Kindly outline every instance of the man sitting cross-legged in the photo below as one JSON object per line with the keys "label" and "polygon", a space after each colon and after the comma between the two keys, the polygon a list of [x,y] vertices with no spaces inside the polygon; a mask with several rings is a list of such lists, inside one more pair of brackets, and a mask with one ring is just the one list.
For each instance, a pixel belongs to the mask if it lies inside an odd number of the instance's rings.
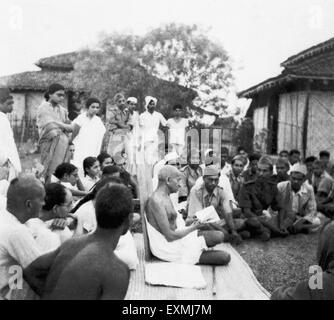
{"label": "man sitting cross-legged", "polygon": [[74,299],[86,300],[109,299],[124,299],[129,281],[129,268],[115,256],[114,251],[121,235],[125,234],[129,227],[133,208],[131,191],[125,186],[118,184],[108,184],[98,192],[95,205],[97,224],[97,228],[94,233],[77,238],[70,239],[57,250],[34,261],[24,272],[24,276],[32,288],[44,299],[63,299],[67,300]]}
{"label": "man sitting cross-legged", "polygon": [[244,217],[246,218],[245,227],[246,231],[250,232],[252,237],[258,237],[262,240],[265,241],[269,240],[271,236],[287,236],[289,232],[280,229],[275,218],[271,213],[278,212],[278,219],[280,219],[284,213],[284,209],[279,196],[275,179],[273,177],[273,163],[269,157],[263,156],[258,163],[258,176],[255,180],[251,180],[245,183],[240,192],[239,199],[239,204],[242,209]]}
{"label": "man sitting cross-legged", "polygon": [[[227,189],[219,186],[219,172],[215,166],[211,165],[204,169],[203,179],[203,183],[196,183],[190,192],[188,206],[188,216],[186,222],[187,224],[192,223],[195,219],[196,213],[208,207],[213,206],[218,214],[221,220],[217,222],[206,224],[202,227],[206,230],[220,230],[224,235],[224,241],[229,242],[233,242],[237,244],[241,243],[241,238],[235,230],[239,229],[243,226],[244,222],[241,218],[234,222],[229,192],[228,194]],[[234,226],[236,221],[239,226]],[[229,183],[228,177],[227,182]]]}
{"label": "man sitting cross-legged", "polygon": [[170,198],[170,194],[178,191],[181,175],[178,169],[169,165],[165,165],[160,171],[158,176],[159,180],[158,187],[149,198],[146,205],[147,223],[148,232],[152,253],[160,259],[166,261],[193,264],[199,263],[201,264],[224,265],[230,262],[230,255],[222,251],[204,251],[209,247],[215,246],[223,241],[223,234],[221,231],[199,232],[204,225],[195,220],[190,226],[186,227],[181,215],[176,212]]}
{"label": "man sitting cross-legged", "polygon": [[291,177],[289,181],[282,182],[277,185],[278,190],[282,200],[285,205],[285,211],[284,220],[280,221],[279,223],[283,229],[287,229],[290,233],[294,234],[302,232],[313,232],[318,230],[321,224],[321,222],[317,214],[317,206],[313,189],[306,180],[307,170],[306,166],[302,164],[296,163],[291,168],[290,173]]}

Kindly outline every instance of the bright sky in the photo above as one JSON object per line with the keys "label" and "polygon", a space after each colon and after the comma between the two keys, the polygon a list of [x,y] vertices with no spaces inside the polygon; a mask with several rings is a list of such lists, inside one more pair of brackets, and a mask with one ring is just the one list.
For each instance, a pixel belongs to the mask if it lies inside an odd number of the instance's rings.
{"label": "bright sky", "polygon": [[211,28],[210,35],[221,42],[234,60],[235,73],[237,90],[242,90],[275,75],[280,72],[279,64],[288,57],[315,44],[334,37],[334,0],[165,0],[29,0],[0,0],[0,38],[2,42],[0,53],[0,75],[4,75],[36,69],[33,65],[39,58],[75,50],[95,42],[100,32],[127,31],[140,34],[163,23],[173,22],[194,23]]}

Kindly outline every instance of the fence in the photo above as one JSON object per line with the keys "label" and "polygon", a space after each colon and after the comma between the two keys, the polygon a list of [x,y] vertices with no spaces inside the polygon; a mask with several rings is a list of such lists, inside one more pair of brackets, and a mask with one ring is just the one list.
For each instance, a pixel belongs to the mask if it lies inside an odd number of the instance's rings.
{"label": "fence", "polygon": [[9,121],[10,121],[14,136],[15,141],[18,146],[22,146],[22,145],[27,143],[28,142],[33,144],[34,145],[38,143],[39,136],[35,118],[27,117],[29,116],[18,117],[14,115],[9,117]]}

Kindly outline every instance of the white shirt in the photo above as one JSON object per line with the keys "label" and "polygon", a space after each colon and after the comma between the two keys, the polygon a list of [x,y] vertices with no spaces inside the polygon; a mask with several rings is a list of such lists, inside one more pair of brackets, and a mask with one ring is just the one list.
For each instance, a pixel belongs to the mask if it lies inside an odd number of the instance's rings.
{"label": "white shirt", "polygon": [[82,183],[85,190],[86,191],[90,191],[93,186],[100,180],[98,179],[100,178],[96,177],[94,179],[87,175],[85,176],[80,178]]}
{"label": "white shirt", "polygon": [[[14,168],[17,173],[21,172],[22,169],[18,152],[14,139],[14,137],[12,129],[10,125],[10,123],[6,114],[2,112],[0,112],[0,157],[1,159],[6,161],[7,159],[10,161]],[[4,163],[0,163],[1,166]]]}
{"label": "white shirt", "polygon": [[34,239],[42,250],[44,254],[45,253],[51,252],[57,249],[61,244],[61,242],[59,236],[51,230],[45,222],[38,218],[34,218],[29,220],[24,224],[31,230]]}
{"label": "white shirt", "polygon": [[230,164],[226,162],[223,168],[220,173],[221,175],[225,175],[229,173],[232,169],[232,168],[231,164]]}
{"label": "white shirt", "polygon": [[2,210],[0,213],[0,291],[7,286],[9,279],[14,275],[9,273],[9,268],[13,266],[20,266],[25,268],[32,262],[42,254],[44,253],[38,245],[28,227],[18,221],[17,218],[6,210]]}
{"label": "white shirt", "polygon": [[173,118],[169,118],[171,119],[168,119],[167,123],[169,127],[169,143],[172,144],[176,144],[185,145],[185,129],[189,126],[189,122],[187,118],[182,118],[178,121],[174,121],[176,120]]}
{"label": "white shirt", "polygon": [[146,111],[140,115],[139,120],[141,130],[141,134],[143,141],[142,140],[143,143],[148,142],[157,142],[158,140],[158,132],[160,124],[163,126],[167,126],[167,121],[161,113],[154,111],[152,114],[147,111]]}

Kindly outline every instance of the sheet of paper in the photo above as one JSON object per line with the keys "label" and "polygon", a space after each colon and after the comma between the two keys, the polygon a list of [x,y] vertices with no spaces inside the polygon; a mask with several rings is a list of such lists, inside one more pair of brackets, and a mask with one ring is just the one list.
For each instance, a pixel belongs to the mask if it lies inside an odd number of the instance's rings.
{"label": "sheet of paper", "polygon": [[195,216],[197,217],[199,221],[204,223],[207,222],[216,222],[220,220],[220,218],[217,213],[214,207],[212,206],[210,206],[206,208],[197,212]]}

